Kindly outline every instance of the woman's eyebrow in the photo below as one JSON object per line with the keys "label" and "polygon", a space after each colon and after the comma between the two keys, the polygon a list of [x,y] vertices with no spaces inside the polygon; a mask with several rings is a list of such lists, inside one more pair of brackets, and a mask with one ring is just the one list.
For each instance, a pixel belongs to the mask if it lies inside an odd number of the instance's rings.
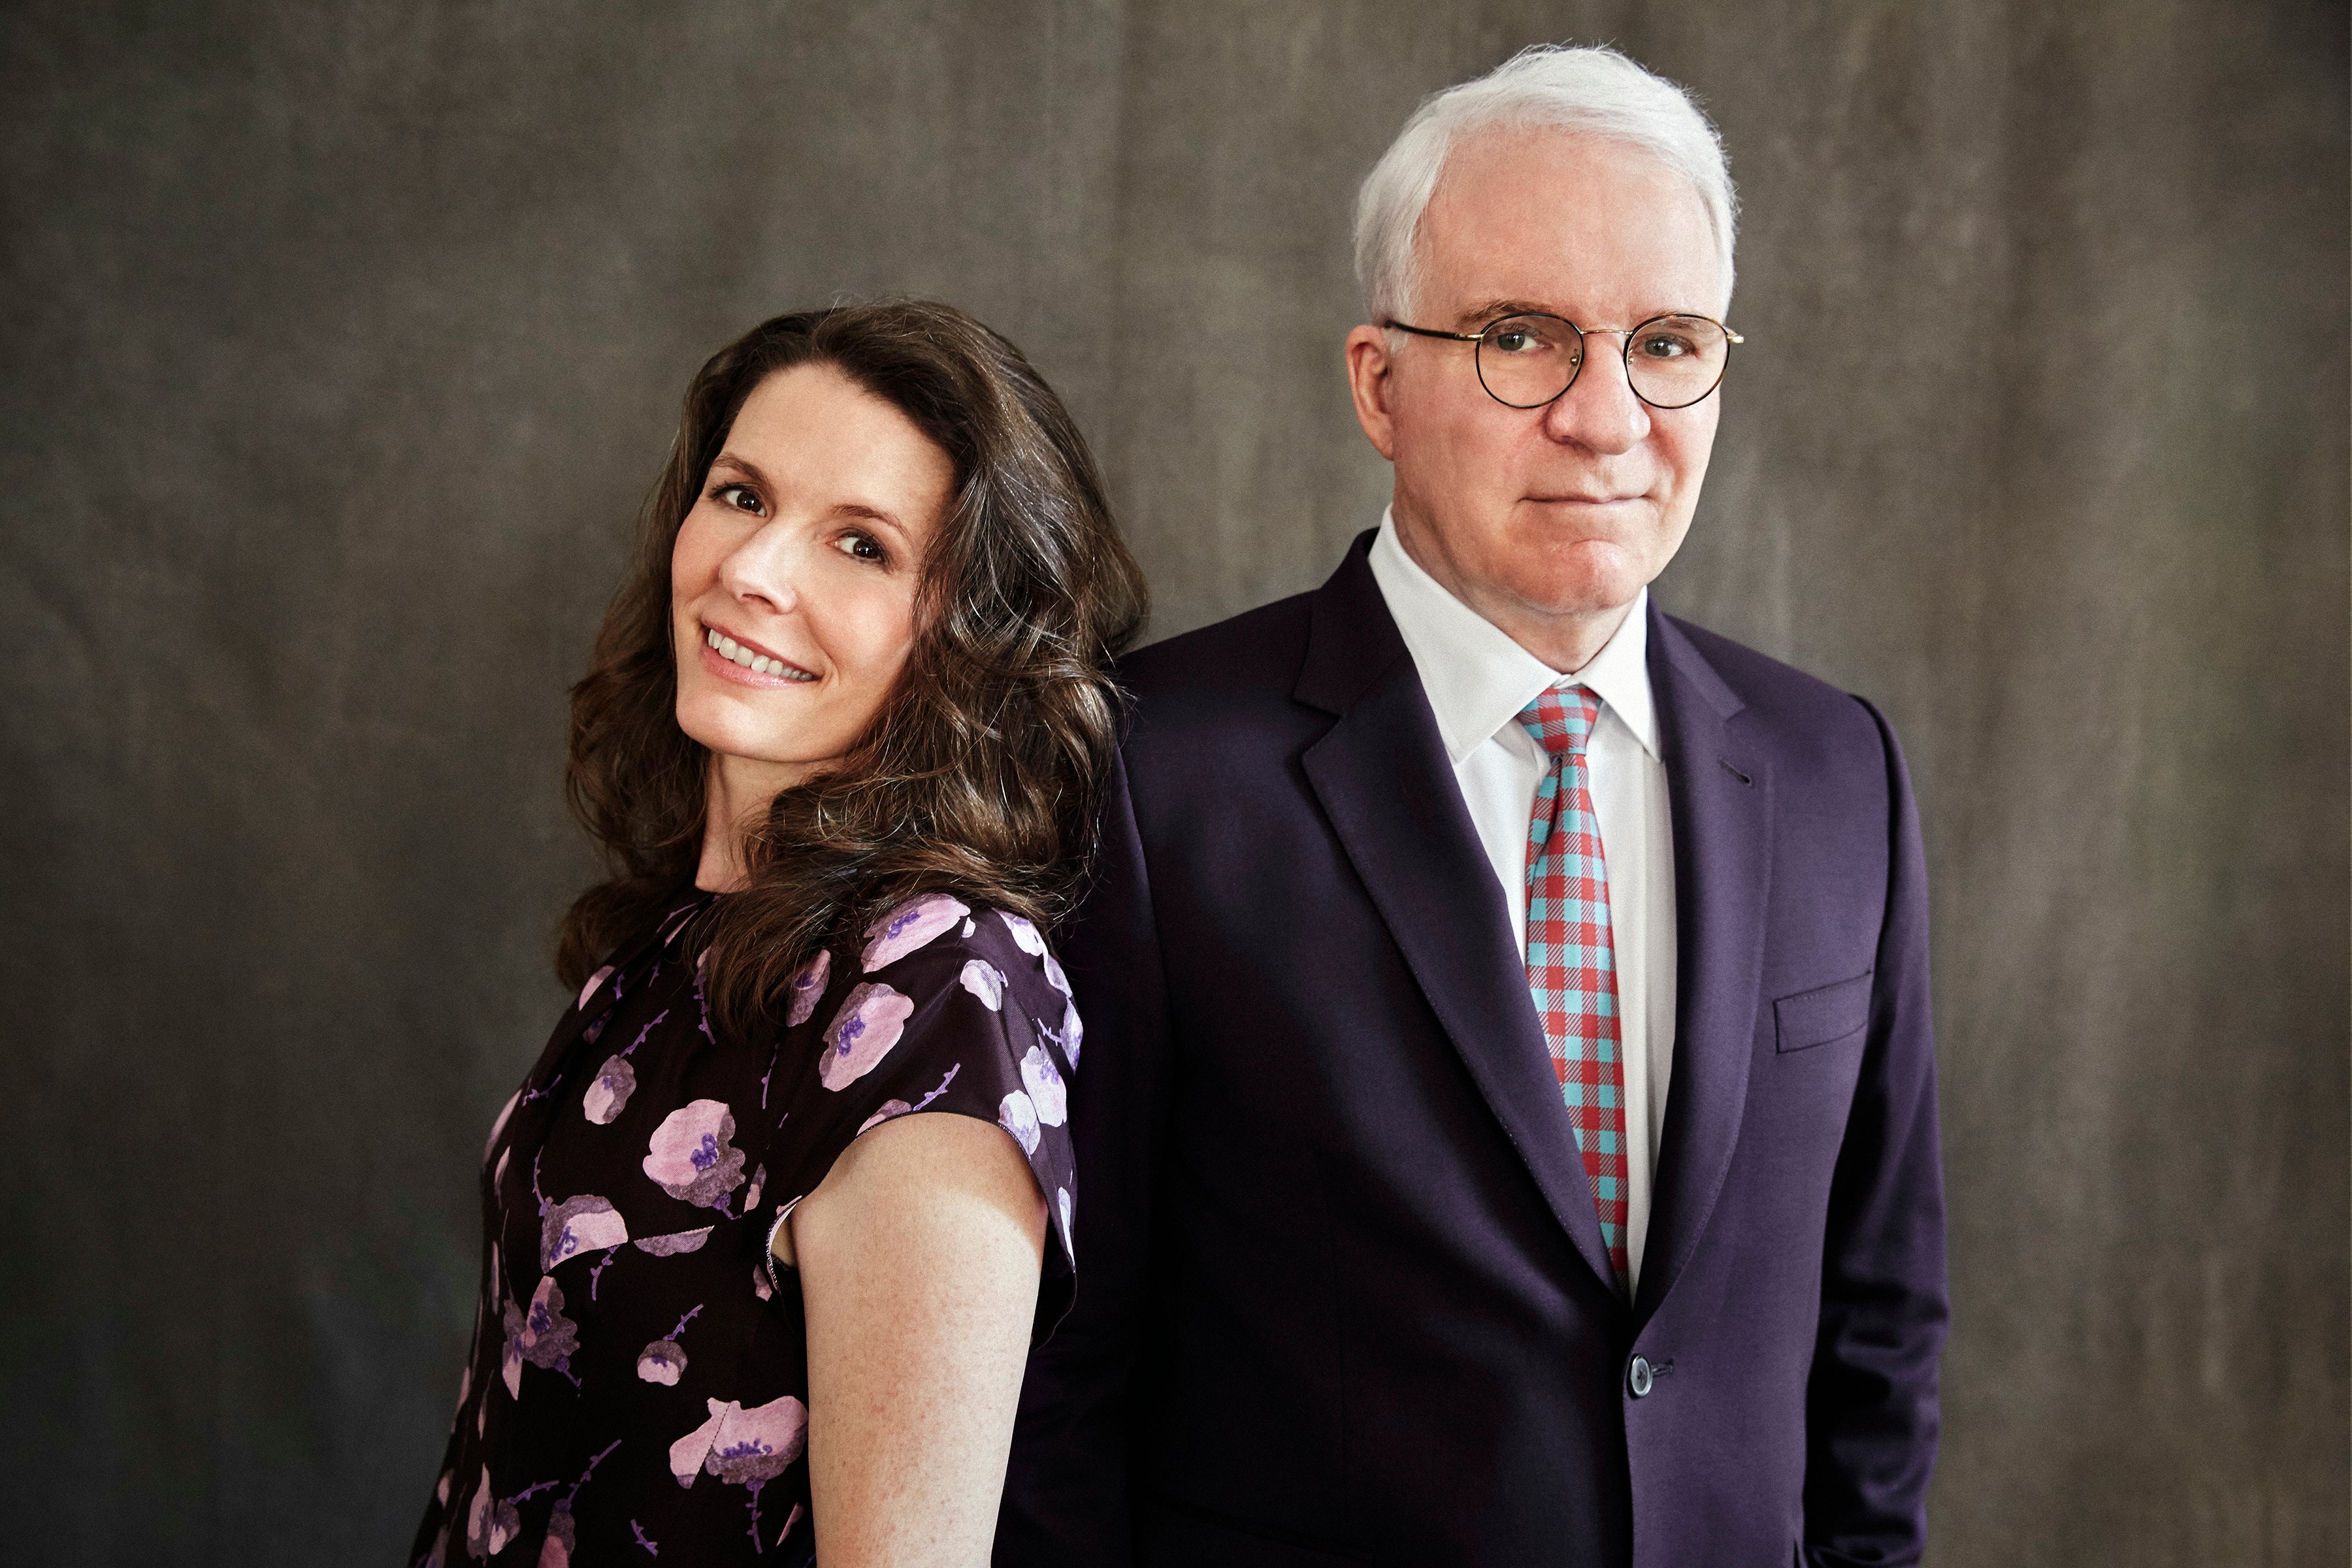
{"label": "woman's eyebrow", "polygon": [[769,485],[768,478],[756,463],[729,451],[723,451],[712,460],[710,467],[714,470],[721,467],[731,468],[763,487]]}
{"label": "woman's eyebrow", "polygon": [[[835,518],[866,520],[880,525],[899,536],[902,542],[912,543],[913,534],[898,517],[885,509],[862,501],[841,501],[829,508],[830,514]],[[762,469],[752,460],[730,451],[723,451],[711,461],[711,469],[729,468],[773,494],[776,489]]]}
{"label": "woman's eyebrow", "polygon": [[863,502],[840,502],[831,509],[836,517],[864,519],[877,522],[901,537],[902,541],[911,541],[911,536],[907,528],[895,515],[882,509]]}

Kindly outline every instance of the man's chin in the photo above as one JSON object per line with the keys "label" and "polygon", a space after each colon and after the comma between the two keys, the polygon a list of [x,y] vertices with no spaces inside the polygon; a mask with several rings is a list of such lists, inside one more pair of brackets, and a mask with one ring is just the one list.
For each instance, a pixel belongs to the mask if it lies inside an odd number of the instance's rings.
{"label": "man's chin", "polygon": [[1586,569],[1551,573],[1516,583],[1516,597],[1531,609],[1551,618],[1585,620],[1622,613],[1636,600],[1646,583],[1637,573],[1612,563],[1612,569],[1596,571]]}

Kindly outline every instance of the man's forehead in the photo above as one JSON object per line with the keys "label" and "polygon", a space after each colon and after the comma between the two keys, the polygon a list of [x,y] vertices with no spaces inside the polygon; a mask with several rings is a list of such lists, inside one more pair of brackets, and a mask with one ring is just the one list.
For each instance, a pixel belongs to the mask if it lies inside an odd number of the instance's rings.
{"label": "man's forehead", "polygon": [[1647,150],[1559,128],[1490,130],[1452,149],[1415,240],[1427,307],[1469,323],[1534,310],[1575,317],[1579,311],[1712,311],[1719,307],[1719,251],[1703,198],[1690,179]]}

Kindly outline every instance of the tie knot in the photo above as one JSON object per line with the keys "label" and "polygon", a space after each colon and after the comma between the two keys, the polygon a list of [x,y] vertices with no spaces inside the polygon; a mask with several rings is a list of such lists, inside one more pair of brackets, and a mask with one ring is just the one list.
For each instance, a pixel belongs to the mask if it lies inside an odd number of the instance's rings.
{"label": "tie knot", "polygon": [[1550,758],[1557,759],[1565,753],[1582,753],[1600,710],[1600,701],[1586,687],[1548,688],[1517,714],[1517,721]]}

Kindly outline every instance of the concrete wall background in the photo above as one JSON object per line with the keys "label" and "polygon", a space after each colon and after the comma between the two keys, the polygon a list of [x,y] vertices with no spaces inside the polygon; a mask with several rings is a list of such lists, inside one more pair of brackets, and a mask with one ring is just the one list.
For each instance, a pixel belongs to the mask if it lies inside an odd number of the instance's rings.
{"label": "concrete wall background", "polygon": [[0,10],[0,966],[6,1283],[0,1304],[0,1504],[13,1560],[61,1563],[396,1561],[432,1479],[471,1311],[478,1140],[560,1005],[545,964],[550,924],[589,866],[558,800],[564,705],[688,375],[707,352],[759,316],[846,292],[917,291],[959,301],[1024,344],[1094,435],[1170,633],[1318,582],[1386,492],[1345,405],[1337,343],[1355,317],[1345,234],[1352,187],[1417,97],[1538,39],[1609,39],[1705,94],[1727,133],[1748,212],[1734,322],[1747,334],[1697,529],[1659,590],[1669,606],[1881,700],[1908,743],[1932,853],[1957,1310],[1935,1517],[1938,1563],[2342,1564],[2347,1553],[2347,15],[2341,5],[2171,0],[1584,3],[677,5],[75,5],[36,0]]}

